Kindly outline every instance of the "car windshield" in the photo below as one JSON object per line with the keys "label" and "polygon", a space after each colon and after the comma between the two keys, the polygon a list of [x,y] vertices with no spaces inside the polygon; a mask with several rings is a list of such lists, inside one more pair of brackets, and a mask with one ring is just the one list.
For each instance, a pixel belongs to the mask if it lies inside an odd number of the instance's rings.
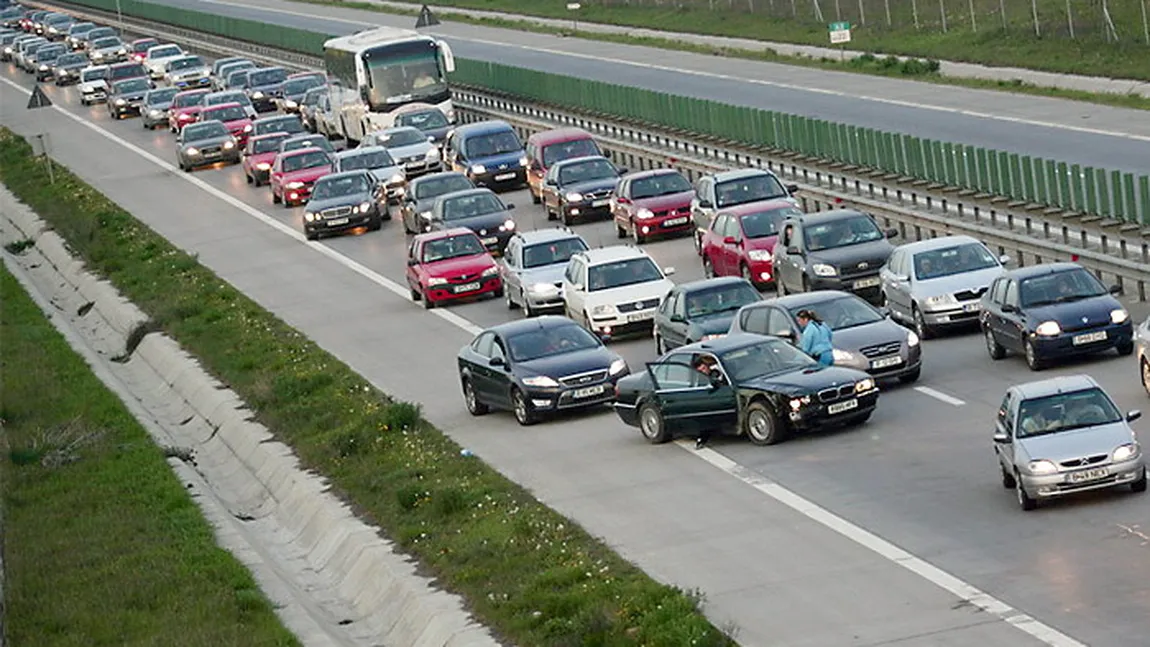
{"label": "car windshield", "polygon": [[283,171],[290,172],[304,169],[315,168],[330,165],[330,159],[324,151],[311,151],[304,153],[290,156],[285,159],[283,163]]}
{"label": "car windshield", "polygon": [[798,312],[804,309],[813,310],[833,331],[860,326],[882,321],[884,317],[880,312],[857,296],[850,295],[833,298],[825,301],[809,302],[788,308],[789,312],[796,321]]}
{"label": "car windshield", "polygon": [[317,182],[313,190],[312,198],[320,200],[343,196],[366,193],[371,189],[365,176],[361,174],[356,175],[323,178]]}
{"label": "car windshield", "polygon": [[128,80],[119,82],[115,84],[115,92],[121,94],[139,92],[147,92],[151,87],[150,83],[146,80],[142,79],[130,79]]}
{"label": "car windshield", "polygon": [[102,69],[89,70],[83,71],[81,79],[84,82],[107,79],[109,75],[109,71],[106,67]]}
{"label": "car windshield", "polygon": [[242,70],[229,73],[226,82],[227,87],[231,88],[244,86],[247,80],[247,69],[242,69]]}
{"label": "car windshield", "polygon": [[295,95],[304,93],[308,90],[323,85],[324,83],[323,79],[315,76],[311,76],[288,80],[284,83],[283,90],[284,94]]}
{"label": "car windshield", "polygon": [[225,126],[219,122],[208,123],[189,125],[183,129],[185,141],[198,141],[213,138],[224,137],[229,134]]}
{"label": "car windshield", "polygon": [[728,313],[736,311],[745,305],[762,300],[759,292],[750,285],[744,282],[725,285],[690,291],[685,293],[685,300],[687,319],[693,319],[702,318],[721,313]]}
{"label": "car windshield", "polygon": [[678,173],[662,173],[645,177],[637,178],[631,181],[631,199],[638,200],[692,191],[692,188],[688,180]]}
{"label": "car windshield", "polygon": [[148,53],[149,58],[156,59],[168,57],[178,56],[183,54],[182,50],[177,46],[165,46],[163,47],[155,47],[149,50]]}
{"label": "car windshield", "polygon": [[271,85],[283,82],[287,76],[286,70],[279,68],[269,69],[254,71],[249,74],[248,79],[249,84],[253,86],[258,86]]}
{"label": "car windshield", "polygon": [[519,139],[513,131],[505,130],[471,136],[464,143],[464,151],[469,158],[481,158],[521,151],[523,147]]}
{"label": "car windshield", "polygon": [[84,37],[90,39],[96,39],[114,36],[116,31],[111,28],[103,27],[98,27],[85,34]]}
{"label": "car windshield", "polygon": [[447,237],[428,241],[424,245],[422,251],[422,262],[427,263],[460,257],[469,256],[487,253],[486,249],[474,234],[463,234],[455,236]]}
{"label": "car windshield", "polygon": [[505,212],[506,208],[495,194],[487,192],[479,193],[441,199],[440,204],[443,221],[451,221],[471,218]]}
{"label": "car windshield", "polygon": [[220,93],[208,95],[205,105],[219,105],[227,103],[237,103],[244,106],[251,105],[250,100],[245,93],[237,91],[232,92]]}
{"label": "car windshield", "polygon": [[294,140],[285,140],[281,146],[281,151],[285,152],[307,148],[318,148],[327,152],[333,152],[333,148],[329,141],[323,136]]}
{"label": "car windshield", "polygon": [[38,61],[42,63],[46,63],[54,61],[62,55],[65,51],[63,47],[58,47],[54,48],[44,48],[37,56]]}
{"label": "car windshield", "polygon": [[718,359],[735,386],[753,379],[782,372],[819,366],[815,361],[792,345],[783,341],[770,339],[721,354]]}
{"label": "car windshield", "polygon": [[1023,307],[1032,307],[1080,300],[1107,294],[1107,290],[1094,276],[1084,269],[1077,268],[1034,277],[1023,280],[1020,285],[1021,303]]}
{"label": "car windshield", "polygon": [[[111,68],[111,79],[125,79],[137,77],[146,77],[146,72],[142,66],[138,64],[115,67]],[[147,82],[145,78],[140,78],[139,80]]]}
{"label": "car windshield", "polygon": [[318,104],[321,98],[326,91],[326,88],[322,87],[310,89],[304,96],[302,100],[302,104],[308,106],[313,106]]}
{"label": "car windshield", "polygon": [[282,142],[287,136],[270,136],[252,140],[253,142],[253,153],[261,153],[278,152]]}
{"label": "car windshield", "polygon": [[808,251],[818,251],[854,245],[883,239],[884,235],[875,222],[869,216],[863,215],[851,216],[809,226],[804,229],[804,238]]}
{"label": "car windshield", "polygon": [[989,250],[981,243],[974,242],[945,248],[926,251],[914,255],[913,263],[916,279],[927,280],[991,268],[999,266],[999,262]]}
{"label": "car windshield", "polygon": [[505,337],[511,358],[518,362],[526,362],[542,358],[598,348],[602,345],[598,339],[581,326],[570,323],[552,327],[536,329]]}
{"label": "car windshield", "polygon": [[1086,389],[1061,393],[1039,398],[1024,400],[1019,408],[1016,436],[1020,438],[1039,436],[1077,429],[1121,422],[1123,417],[1110,398],[1100,389],[1095,387]]}
{"label": "car windshield", "polygon": [[242,73],[248,70],[256,68],[256,64],[249,62],[243,62],[241,63],[236,63],[223,66],[218,70],[217,75],[221,78],[230,81],[233,75]]}
{"label": "car windshield", "polygon": [[417,182],[414,191],[414,195],[417,200],[422,200],[444,195],[448,193],[474,188],[473,184],[465,176],[452,174],[447,176]]}
{"label": "car windshield", "polygon": [[598,291],[647,282],[662,280],[664,275],[651,259],[646,257],[638,257],[594,266],[589,269],[589,291]]}
{"label": "car windshield", "polygon": [[181,93],[176,95],[173,101],[173,107],[178,108],[183,108],[201,105],[203,104],[206,95],[203,91],[198,93]]}
{"label": "car windshield", "polygon": [[589,248],[583,239],[578,237],[570,238],[532,245],[525,247],[523,251],[523,268],[534,268],[560,264],[566,264],[573,255]]}
{"label": "car windshield", "polygon": [[787,197],[786,190],[775,176],[764,173],[762,174],[749,176],[716,184],[715,190],[717,202],[716,207],[721,208],[757,201]]}
{"label": "car windshield", "polygon": [[147,41],[141,41],[136,43],[132,45],[133,52],[138,53],[142,53],[155,46],[159,43],[153,40],[149,40]]}
{"label": "car windshield", "polygon": [[168,64],[168,71],[174,71],[204,67],[202,60],[198,57],[194,56],[175,60]]}
{"label": "car windshield", "polygon": [[604,159],[596,159],[583,162],[576,162],[566,165],[559,169],[558,178],[560,184],[566,185],[596,180],[619,177],[615,167],[608,161]]}
{"label": "car windshield", "polygon": [[103,49],[116,47],[122,44],[119,38],[115,37],[104,37],[93,41],[92,46],[95,49]]}
{"label": "car windshield", "polygon": [[146,103],[150,105],[155,105],[167,103],[170,103],[174,97],[178,92],[178,90],[174,88],[161,88],[163,89],[154,90],[148,93],[145,98]]}
{"label": "car windshield", "polygon": [[437,109],[426,110],[409,112],[398,116],[395,123],[398,125],[417,128],[422,131],[438,129],[447,127],[449,124],[443,112]]}
{"label": "car windshield", "polygon": [[394,166],[396,164],[387,151],[383,149],[349,155],[341,160],[341,170],[347,170],[368,169],[368,170],[385,168]]}
{"label": "car windshield", "polygon": [[247,112],[241,106],[224,106],[226,107],[213,108],[209,110],[204,110],[201,114],[201,119],[214,119],[226,122],[241,120],[249,118]]}
{"label": "car windshield", "polygon": [[258,134],[281,132],[292,134],[303,132],[303,128],[302,124],[296,116],[278,118],[264,119],[257,120],[253,124],[253,129]]}
{"label": "car windshield", "polygon": [[81,64],[85,64],[86,60],[84,56],[80,54],[68,54],[60,57],[57,61],[57,65],[62,66],[67,66]]}
{"label": "car windshield", "polygon": [[411,128],[405,128],[379,132],[374,138],[375,144],[387,147],[402,147],[427,142],[427,136],[417,129]]}
{"label": "car windshield", "polygon": [[595,141],[589,138],[582,138],[561,142],[557,142],[543,147],[541,160],[544,167],[550,167],[559,162],[580,157],[595,156],[603,155]]}
{"label": "car windshield", "polygon": [[802,211],[794,207],[780,207],[782,208],[768,209],[742,215],[740,219],[744,234],[748,239],[758,239],[777,235],[781,224],[785,218],[802,215]]}

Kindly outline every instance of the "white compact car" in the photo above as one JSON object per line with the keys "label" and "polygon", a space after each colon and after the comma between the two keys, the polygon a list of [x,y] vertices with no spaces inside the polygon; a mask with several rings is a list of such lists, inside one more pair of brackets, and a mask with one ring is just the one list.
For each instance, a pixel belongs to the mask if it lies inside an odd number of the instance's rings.
{"label": "white compact car", "polygon": [[149,48],[142,62],[153,80],[159,80],[163,78],[167,70],[167,64],[171,61],[188,56],[178,45],[170,44],[163,44]]}
{"label": "white compact car", "polygon": [[674,284],[667,277],[674,273],[674,268],[661,269],[643,249],[633,245],[619,245],[583,251],[572,256],[565,271],[562,290],[565,314],[601,337],[610,337],[633,332],[649,332],[653,325],[655,312]]}
{"label": "white compact car", "polygon": [[110,67],[106,65],[85,67],[80,73],[78,87],[81,94],[81,104],[86,106],[103,101],[107,99],[108,86],[107,79],[110,72]]}

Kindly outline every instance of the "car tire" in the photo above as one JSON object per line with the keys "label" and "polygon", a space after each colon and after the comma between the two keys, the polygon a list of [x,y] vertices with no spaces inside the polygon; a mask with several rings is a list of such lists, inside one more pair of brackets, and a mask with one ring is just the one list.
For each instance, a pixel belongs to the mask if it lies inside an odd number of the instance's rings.
{"label": "car tire", "polygon": [[257,177],[253,175],[252,182],[253,186],[258,188],[263,186],[263,182]]}
{"label": "car tire", "polygon": [[782,423],[777,416],[763,400],[756,400],[748,406],[744,422],[744,432],[752,444],[763,446],[773,445],[782,441],[785,436],[785,430]]}
{"label": "car tire", "polygon": [[983,333],[986,347],[989,355],[992,360],[1000,360],[1004,358],[1006,354],[1005,348],[997,342],[992,331],[989,327],[985,327]]}
{"label": "car tire", "polygon": [[740,275],[757,290],[761,289],[762,284],[754,280],[748,265],[741,263],[740,266]]}
{"label": "car tire", "polygon": [[1134,346],[1133,342],[1127,342],[1127,343],[1116,345],[1116,351],[1118,355],[1123,357],[1128,356],[1132,354],[1134,350]]}
{"label": "car tire", "polygon": [[919,380],[921,373],[921,365],[911,371],[899,376],[900,383],[908,384],[913,383]]}
{"label": "car tire", "polygon": [[380,231],[382,227],[382,217],[378,214],[377,214],[369,220],[367,227],[367,231]]}
{"label": "car tire", "polygon": [[425,294],[421,294],[421,300],[425,309],[430,310],[435,308],[436,306],[435,302]]}
{"label": "car tire", "polygon": [[801,285],[803,293],[808,293],[811,291],[810,284],[810,278],[804,275],[802,279]]}
{"label": "car tire", "polygon": [[779,298],[787,296],[787,290],[783,280],[780,276],[776,275],[775,279],[776,289],[776,293]]}
{"label": "car tire", "polygon": [[661,412],[656,405],[649,403],[645,403],[639,407],[638,415],[640,431],[649,444],[664,444],[670,440],[670,435],[666,428],[664,419]]}
{"label": "car tire", "polygon": [[640,232],[639,226],[633,221],[631,222],[632,232],[632,236],[633,242],[637,245],[645,243],[648,237],[644,235]]}
{"label": "car tire", "polygon": [[1020,508],[1024,511],[1030,511],[1035,510],[1038,506],[1038,501],[1030,497],[1023,486],[1021,478],[1015,475],[1015,488],[1016,495]]}
{"label": "car tire", "polygon": [[506,292],[505,288],[501,286],[500,288],[496,289],[493,293],[493,298],[503,298]]}
{"label": "car tire", "polygon": [[1024,355],[1027,366],[1033,371],[1041,371],[1045,366],[1044,362],[1037,356],[1037,351],[1032,342],[1029,339],[1024,342]]}
{"label": "car tire", "polygon": [[274,204],[278,204],[281,202],[281,198],[273,191],[271,192],[272,198],[272,203]]}
{"label": "car tire", "polygon": [[933,330],[926,323],[923,314],[917,305],[912,306],[912,314],[915,332],[921,340],[925,340],[930,339],[933,335]]}
{"label": "car tire", "polygon": [[473,416],[481,416],[489,413],[489,407],[485,404],[479,401],[476,393],[470,379],[464,377],[462,388],[466,407],[469,413]]}
{"label": "car tire", "polygon": [[1137,493],[1143,493],[1147,491],[1147,483],[1148,479],[1147,470],[1144,466],[1141,478],[1130,484],[1132,492]]}
{"label": "car tire", "polygon": [[715,274],[712,261],[708,256],[703,256],[703,270],[704,278],[707,279],[714,278]]}
{"label": "car tire", "polygon": [[513,388],[511,392],[511,398],[513,413],[519,425],[524,426],[530,426],[536,424],[538,420],[536,413],[522,391],[517,388]]}
{"label": "car tire", "polygon": [[253,176],[250,174],[245,173],[245,175],[246,183],[250,185],[254,185],[255,181]]}
{"label": "car tire", "polygon": [[529,301],[521,290],[521,303],[520,305],[524,318],[530,318],[534,317],[537,313],[530,305]]}
{"label": "car tire", "polygon": [[306,240],[311,241],[318,241],[320,237],[318,231],[307,231],[305,228],[305,236]]}
{"label": "car tire", "polygon": [[541,204],[542,202],[541,196],[532,191],[529,190],[533,204]]}
{"label": "car tire", "polygon": [[545,208],[545,211],[548,221],[554,221],[558,219],[557,215],[549,209]]}
{"label": "car tire", "polygon": [[513,300],[511,295],[513,291],[505,289],[505,300],[508,310],[515,310],[518,306]]}
{"label": "car tire", "polygon": [[565,210],[564,212],[560,214],[559,218],[562,224],[566,227],[570,227],[572,224],[572,220],[568,214]]}
{"label": "car tire", "polygon": [[1004,489],[1013,489],[1017,486],[1015,476],[1004,467],[1000,463],[1001,481]]}
{"label": "car tire", "polygon": [[1140,371],[1142,384],[1148,396],[1150,396],[1150,360],[1143,358],[1141,362]]}

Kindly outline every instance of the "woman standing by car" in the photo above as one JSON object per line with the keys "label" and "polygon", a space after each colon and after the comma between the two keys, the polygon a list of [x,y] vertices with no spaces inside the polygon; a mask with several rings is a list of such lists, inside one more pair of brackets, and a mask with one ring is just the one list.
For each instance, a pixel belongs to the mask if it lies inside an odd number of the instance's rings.
{"label": "woman standing by car", "polygon": [[832,331],[813,311],[805,309],[797,313],[796,318],[802,329],[802,333],[799,346],[802,351],[816,360],[823,366],[830,366],[834,364],[832,340]]}

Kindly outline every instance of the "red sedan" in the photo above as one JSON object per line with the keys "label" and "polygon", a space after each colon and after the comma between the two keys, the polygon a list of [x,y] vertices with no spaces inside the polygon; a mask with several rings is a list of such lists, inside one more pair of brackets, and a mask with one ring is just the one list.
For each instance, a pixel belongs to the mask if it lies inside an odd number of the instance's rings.
{"label": "red sedan", "polygon": [[280,154],[276,157],[271,169],[269,180],[273,203],[283,203],[286,208],[302,204],[308,200],[315,182],[321,177],[332,172],[332,160],[324,151],[313,148],[307,148]]}
{"label": "red sedan", "polygon": [[425,308],[430,309],[447,302],[481,296],[502,297],[504,289],[498,266],[476,234],[468,228],[457,227],[450,229],[416,235],[410,247],[406,276],[413,301],[423,301]]}
{"label": "red sedan", "polygon": [[269,181],[271,169],[280,149],[281,142],[290,136],[286,133],[273,133],[252,137],[247,140],[243,155],[242,166],[248,183],[258,187]]}
{"label": "red sedan", "polygon": [[774,199],[743,204],[725,209],[717,213],[703,236],[701,245],[704,272],[707,277],[724,276],[742,276],[760,289],[774,283],[772,256],[779,231],[779,225],[785,218],[803,213],[788,199]]}
{"label": "red sedan", "polygon": [[690,183],[684,176],[674,169],[657,169],[628,174],[621,179],[611,203],[611,209],[619,238],[630,236],[639,244],[652,236],[687,233],[695,229],[691,217],[691,201],[694,196],[694,191]]}
{"label": "red sedan", "polygon": [[184,126],[197,120],[199,113],[203,108],[205,96],[209,93],[209,89],[197,89],[177,93],[173,98],[173,102],[169,112],[169,128],[174,133],[178,133]]}
{"label": "red sedan", "polygon": [[238,103],[225,103],[205,107],[200,111],[198,121],[205,121],[216,120],[221,121],[241,146],[245,145],[248,137],[253,128],[252,120],[244,107]]}

